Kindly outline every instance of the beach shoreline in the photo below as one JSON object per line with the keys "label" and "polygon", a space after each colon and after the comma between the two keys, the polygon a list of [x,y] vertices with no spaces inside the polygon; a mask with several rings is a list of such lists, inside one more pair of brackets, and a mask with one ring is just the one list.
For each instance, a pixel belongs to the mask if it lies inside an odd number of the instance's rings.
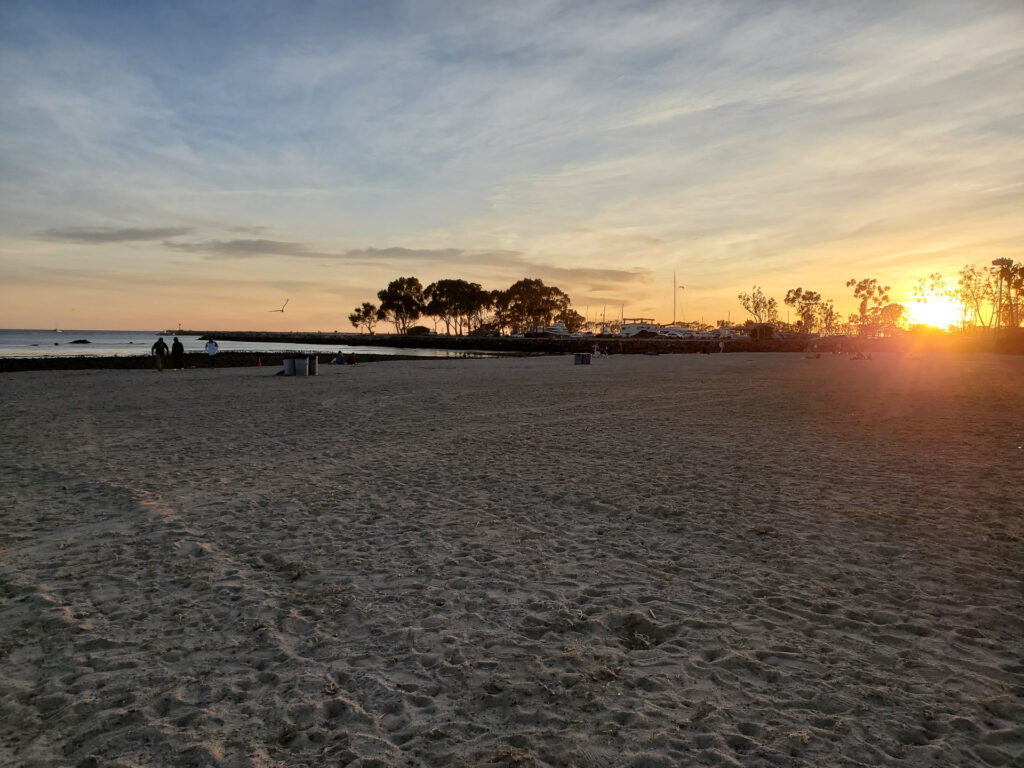
{"label": "beach shoreline", "polygon": [[[154,355],[141,355],[40,357],[0,357],[0,374],[32,371],[93,370],[158,370],[158,364]],[[312,354],[300,351],[288,352],[256,352],[222,351],[216,355],[215,366],[219,368],[230,368],[245,367],[283,369],[283,359],[299,357],[318,359],[318,365],[330,365],[337,355],[325,354]],[[445,360],[454,358],[393,354],[380,354],[358,351],[345,351],[346,358],[358,364],[385,361]],[[201,352],[185,353],[184,362],[185,370],[210,368],[209,356]],[[173,370],[170,356],[163,360],[163,371]]]}
{"label": "beach shoreline", "polygon": [[157,376],[142,370],[29,371],[0,377],[0,465],[4,469],[0,623],[0,762],[21,765],[409,766],[1013,765],[1024,759],[1024,619],[1020,612],[1024,535],[1023,358],[997,355],[850,358],[743,353],[719,355],[621,355],[577,366],[569,356],[397,361],[387,366],[321,366],[317,378],[279,378],[268,368],[189,369]]}

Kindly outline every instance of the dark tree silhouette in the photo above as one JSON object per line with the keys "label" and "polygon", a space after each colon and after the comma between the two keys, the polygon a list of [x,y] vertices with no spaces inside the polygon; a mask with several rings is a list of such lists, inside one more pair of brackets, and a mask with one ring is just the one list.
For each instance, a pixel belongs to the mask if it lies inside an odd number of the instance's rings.
{"label": "dark tree silhouette", "polygon": [[794,308],[799,318],[799,323],[802,333],[812,333],[815,327],[822,301],[822,297],[820,293],[809,290],[805,291],[800,287],[788,290],[784,303]]}
{"label": "dark tree silhouette", "polygon": [[856,326],[861,336],[874,336],[891,334],[899,327],[905,313],[905,307],[897,303],[890,303],[889,296],[890,286],[879,284],[878,280],[873,278],[860,280],[852,279],[847,281],[846,286],[854,288],[854,297],[860,299],[858,314],[850,315],[850,322]]}
{"label": "dark tree silhouette", "polygon": [[491,304],[491,293],[485,290],[478,284],[459,279],[445,279],[429,284],[423,292],[426,303],[423,314],[440,319],[445,323],[446,333],[462,335],[481,325],[483,312]]}
{"label": "dark tree silhouette", "polygon": [[421,316],[425,304],[422,287],[418,279],[414,277],[400,277],[390,283],[387,288],[378,292],[377,296],[381,303],[377,313],[378,319],[393,323],[397,334],[405,334],[413,323]]}
{"label": "dark tree silhouette", "polygon": [[571,305],[570,297],[556,287],[545,285],[541,279],[522,279],[503,291],[496,291],[493,295],[493,306],[495,313],[495,324],[500,328],[509,328],[514,332],[524,332],[531,331],[538,327],[551,325],[559,315],[565,316]]}
{"label": "dark tree silhouette", "polygon": [[829,299],[820,303],[818,307],[818,317],[823,334],[827,336],[835,334],[839,328],[841,321],[839,314],[834,307],[833,300]]}
{"label": "dark tree silhouette", "polygon": [[378,321],[378,308],[373,304],[369,302],[364,302],[347,316],[354,328],[365,327],[368,333],[373,333],[373,329]]}
{"label": "dark tree silhouette", "polygon": [[744,293],[739,294],[738,298],[742,306],[758,323],[777,323],[777,303],[775,299],[766,296],[760,287],[755,285],[750,294]]}

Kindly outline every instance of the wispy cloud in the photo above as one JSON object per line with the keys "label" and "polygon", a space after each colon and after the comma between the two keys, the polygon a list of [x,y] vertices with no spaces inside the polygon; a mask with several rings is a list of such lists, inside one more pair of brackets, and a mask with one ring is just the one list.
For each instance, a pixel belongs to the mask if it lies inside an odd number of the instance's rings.
{"label": "wispy cloud", "polygon": [[195,242],[165,242],[164,246],[171,249],[203,254],[212,259],[245,259],[265,257],[312,258],[341,261],[348,265],[383,266],[406,271],[420,267],[459,269],[469,267],[480,269],[501,267],[519,272],[524,275],[605,283],[630,283],[644,280],[648,271],[642,268],[625,269],[571,268],[529,259],[521,252],[508,250],[491,250],[448,248],[371,247],[352,249],[334,253],[316,249],[304,243],[260,239],[238,240],[210,240]]}
{"label": "wispy cloud", "polygon": [[494,265],[520,262],[522,254],[516,251],[500,250],[477,250],[454,248],[431,249],[421,248],[393,247],[379,248],[348,249],[342,256],[353,263],[375,264],[380,263],[398,264],[430,262],[456,264],[489,264]]}
{"label": "wispy cloud", "polygon": [[190,234],[193,230],[185,227],[125,228],[91,227],[71,227],[45,230],[41,236],[45,239],[82,244],[101,244],[134,242],[157,241]]}
{"label": "wispy cloud", "polygon": [[312,250],[302,243],[270,240],[266,239],[237,239],[233,240],[210,240],[195,242],[165,242],[164,246],[172,249],[202,254],[206,254],[208,259],[241,259],[277,256],[304,258],[337,258],[337,255]]}

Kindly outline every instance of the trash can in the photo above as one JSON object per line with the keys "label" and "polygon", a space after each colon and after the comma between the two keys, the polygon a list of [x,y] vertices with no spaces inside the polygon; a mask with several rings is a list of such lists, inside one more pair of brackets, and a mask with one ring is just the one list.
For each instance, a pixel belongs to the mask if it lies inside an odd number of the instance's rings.
{"label": "trash can", "polygon": [[318,356],[313,355],[308,357],[308,375],[313,376],[318,376]]}
{"label": "trash can", "polygon": [[308,372],[308,358],[304,357],[295,357],[293,361],[295,369],[294,376],[307,376]]}
{"label": "trash can", "polygon": [[591,362],[591,353],[574,353],[574,365],[589,365]]}
{"label": "trash can", "polygon": [[283,358],[284,370],[284,376],[295,376],[295,362],[294,358]]}

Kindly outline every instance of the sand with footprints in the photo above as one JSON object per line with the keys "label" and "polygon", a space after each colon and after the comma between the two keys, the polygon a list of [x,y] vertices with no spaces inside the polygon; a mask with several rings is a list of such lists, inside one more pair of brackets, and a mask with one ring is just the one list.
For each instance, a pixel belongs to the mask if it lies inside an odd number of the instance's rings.
{"label": "sand with footprints", "polygon": [[727,355],[615,356],[576,366],[570,357],[394,362],[320,368],[319,377],[284,378],[267,369],[36,372],[0,375],[0,579],[0,763],[23,766],[857,766],[1020,765],[1024,758],[1024,447],[1024,357],[973,356],[855,361],[833,356]]}

